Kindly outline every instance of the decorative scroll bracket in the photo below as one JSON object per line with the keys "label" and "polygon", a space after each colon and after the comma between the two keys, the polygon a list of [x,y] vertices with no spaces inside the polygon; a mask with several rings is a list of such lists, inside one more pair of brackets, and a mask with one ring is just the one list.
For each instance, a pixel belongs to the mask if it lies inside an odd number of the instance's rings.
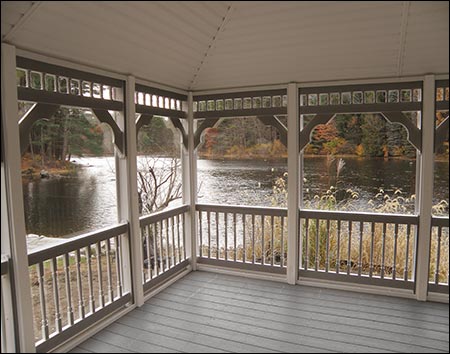
{"label": "decorative scroll bracket", "polygon": [[221,118],[212,118],[210,119],[205,119],[197,129],[194,136],[194,148],[197,148],[200,143],[201,139],[201,134],[202,136],[203,131],[214,126]]}
{"label": "decorative scroll bracket", "polygon": [[125,145],[125,135],[121,130],[111,115],[108,110],[92,109],[93,112],[100,122],[108,124],[112,129],[113,130],[114,138],[114,142],[117,147],[124,156],[126,154]]}
{"label": "decorative scroll bracket", "polygon": [[170,117],[169,118],[174,126],[176,128],[179,130],[182,136],[183,146],[186,148],[184,149],[188,149],[188,137],[185,129],[180,119],[181,118]]}
{"label": "decorative scroll bracket", "polygon": [[286,148],[287,146],[287,127],[275,116],[259,116],[257,117],[263,124],[268,125],[273,127],[279,132],[280,136],[280,140]]}
{"label": "decorative scroll bracket", "polygon": [[381,112],[381,114],[385,119],[391,123],[396,123],[400,124],[406,128],[407,132],[407,139],[418,151],[422,151],[422,141],[421,130],[415,125],[413,123],[403,112],[397,111],[393,111],[389,112]]}
{"label": "decorative scroll bracket", "polygon": [[436,127],[435,136],[434,148],[434,152],[436,152],[440,146],[446,139],[448,135],[449,131],[449,117],[448,117],[443,121],[442,121],[440,125]]}
{"label": "decorative scroll bracket", "polygon": [[[175,128],[179,130],[182,136],[183,145],[187,150],[188,146],[188,137],[185,129],[180,119],[181,118],[172,117],[168,117],[171,121]],[[137,119],[136,124],[136,134],[138,134],[140,129],[142,126],[151,124],[152,118],[153,120],[154,115],[146,114],[141,114],[139,118]]]}
{"label": "decorative scroll bracket", "polygon": [[311,140],[311,136],[312,132],[317,125],[324,124],[328,123],[331,119],[333,119],[336,114],[332,113],[326,113],[322,114],[316,114],[314,117],[306,126],[300,133],[300,142],[299,147],[301,152],[305,147]]}
{"label": "decorative scroll bracket", "polygon": [[20,141],[21,155],[25,152],[29,145],[29,141],[28,137],[30,133],[32,127],[34,123],[43,118],[48,118],[52,117],[59,107],[59,105],[54,105],[39,103],[37,103],[29,110],[19,122]]}

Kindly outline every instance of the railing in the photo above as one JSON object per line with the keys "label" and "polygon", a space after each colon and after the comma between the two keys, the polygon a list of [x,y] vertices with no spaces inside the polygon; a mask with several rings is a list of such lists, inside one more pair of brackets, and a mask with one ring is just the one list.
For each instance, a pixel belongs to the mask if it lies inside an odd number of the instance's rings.
{"label": "railing", "polygon": [[157,285],[183,268],[190,264],[186,257],[186,214],[189,210],[189,205],[184,205],[173,209],[166,210],[149,215],[140,217],[140,223],[143,251],[143,257],[144,261],[143,270],[143,280],[144,290],[147,291]]}
{"label": "railing", "polygon": [[198,219],[199,263],[243,269],[278,273],[285,274],[287,258],[287,209],[238,206],[229,206],[198,204],[196,208],[198,212]]}
{"label": "railing", "polygon": [[14,319],[12,295],[11,283],[10,264],[9,258],[3,255],[1,257],[1,353],[10,352],[15,352]]}
{"label": "railing", "polygon": [[113,311],[122,307],[131,300],[131,294],[123,288],[123,264],[125,255],[124,248],[125,236],[128,232],[128,223],[123,223],[115,226],[88,233],[56,246],[36,251],[29,255],[29,267],[32,290],[33,312],[35,327],[36,348],[38,352],[47,351],[68,339],[73,337],[88,326],[100,320]]}
{"label": "railing", "polygon": [[431,245],[430,256],[429,279],[429,291],[434,292],[440,292],[448,294],[449,290],[449,217],[433,217],[432,220]]}
{"label": "railing", "polygon": [[415,237],[418,223],[418,217],[414,215],[403,215],[368,213],[353,213],[333,211],[303,210],[300,213],[300,220],[302,240],[301,260],[299,276],[361,283],[413,289]]}

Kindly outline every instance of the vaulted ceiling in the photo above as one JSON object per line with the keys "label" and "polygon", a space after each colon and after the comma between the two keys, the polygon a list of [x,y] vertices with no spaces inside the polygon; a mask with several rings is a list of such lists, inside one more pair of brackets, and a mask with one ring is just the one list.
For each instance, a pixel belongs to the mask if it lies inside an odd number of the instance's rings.
{"label": "vaulted ceiling", "polygon": [[18,48],[123,74],[132,74],[136,77],[182,89],[196,90],[303,82],[331,81],[335,80],[411,76],[432,73],[449,73],[449,1],[342,1],[334,2],[316,1],[225,2],[121,1],[109,2],[79,1],[49,2],[1,1],[1,28],[2,42],[13,44]]}

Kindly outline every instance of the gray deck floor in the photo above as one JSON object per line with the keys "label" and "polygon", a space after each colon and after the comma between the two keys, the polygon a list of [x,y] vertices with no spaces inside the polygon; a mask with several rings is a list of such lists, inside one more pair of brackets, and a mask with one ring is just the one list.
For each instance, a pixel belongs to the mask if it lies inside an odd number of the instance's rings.
{"label": "gray deck floor", "polygon": [[134,310],[74,349],[71,353],[92,352],[295,352],[449,352],[449,304],[423,303],[412,300],[301,286],[290,286],[286,284],[204,272],[193,272],[167,288],[140,308]]}

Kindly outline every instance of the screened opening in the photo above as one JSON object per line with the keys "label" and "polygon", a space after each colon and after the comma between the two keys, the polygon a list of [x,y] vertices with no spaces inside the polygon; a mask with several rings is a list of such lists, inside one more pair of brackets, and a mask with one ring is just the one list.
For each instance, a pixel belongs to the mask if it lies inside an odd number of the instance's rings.
{"label": "screened opening", "polygon": [[[200,257],[221,260],[273,266],[282,268],[286,266],[287,254],[287,214],[284,209],[287,205],[287,149],[280,140],[280,134],[274,127],[264,124],[257,117],[222,119],[213,127],[204,132],[202,144],[198,148],[197,170],[199,185],[198,204],[214,204],[215,211],[199,210],[199,234]],[[256,206],[281,208],[277,211],[268,211],[263,209],[259,212],[246,210],[247,206]],[[282,124],[286,125],[286,118],[279,118]]]}
{"label": "screened opening", "polygon": [[[371,212],[398,213],[414,213],[415,197],[416,163],[416,150],[407,139],[407,130],[399,124],[392,124],[379,115],[375,114],[361,114],[359,115],[338,115],[326,124],[318,125],[312,132],[311,141],[304,149],[304,165],[303,206],[308,209],[341,210],[349,210]],[[408,113],[410,118],[415,121],[416,114]]]}
{"label": "screened opening", "polygon": [[137,159],[138,177],[138,187],[139,209],[140,215],[145,215],[171,207],[181,205],[182,191],[181,168],[181,134],[167,117],[153,116],[150,123],[142,126],[138,133],[137,145],[138,155]]}
{"label": "screened opening", "polygon": [[279,133],[274,127],[265,125],[255,117],[247,118],[230,118],[221,120],[216,126],[208,129],[203,134],[203,141],[198,150],[198,159],[197,166],[198,170],[199,192],[198,199],[199,203],[239,205],[274,206],[285,207],[284,199],[280,205],[274,195],[277,179],[283,177],[287,171],[287,148],[280,142]]}

